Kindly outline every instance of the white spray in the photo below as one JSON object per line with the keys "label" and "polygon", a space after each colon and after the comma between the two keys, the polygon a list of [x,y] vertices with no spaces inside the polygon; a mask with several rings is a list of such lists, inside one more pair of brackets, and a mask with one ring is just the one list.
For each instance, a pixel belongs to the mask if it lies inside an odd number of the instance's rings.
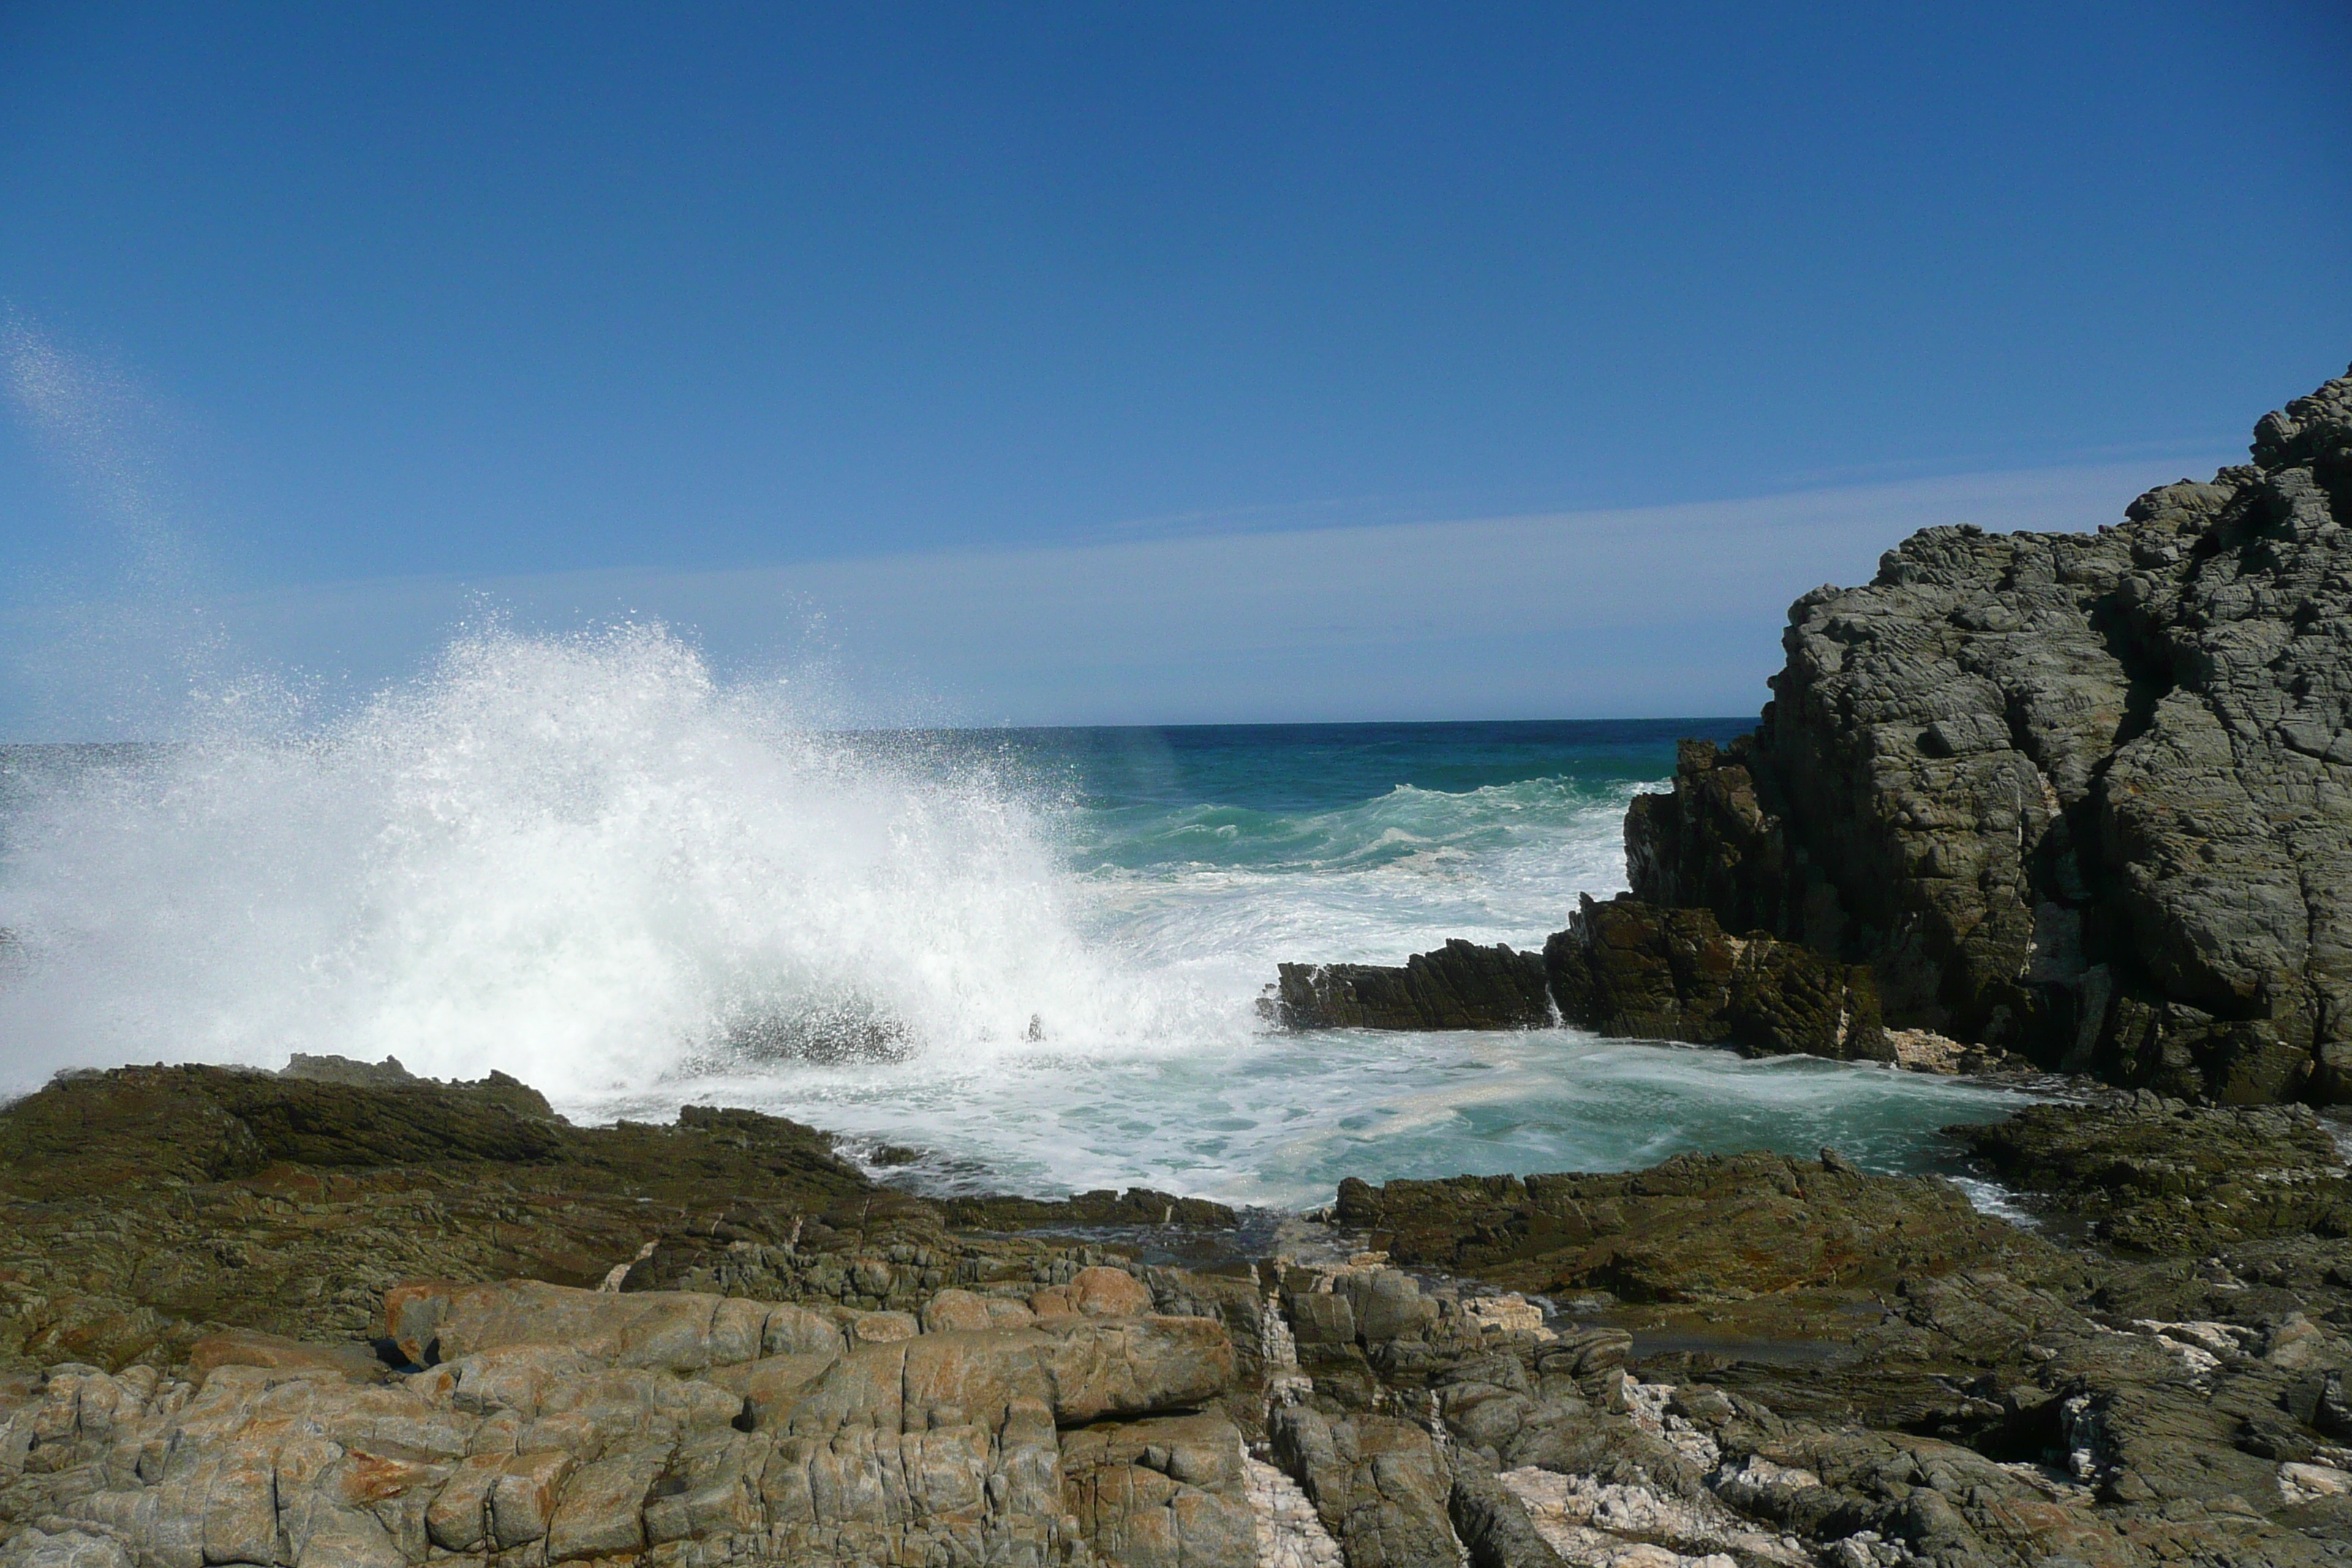
{"label": "white spray", "polygon": [[495,1067],[570,1099],[773,1058],[835,1062],[952,1053],[958,1063],[1041,1034],[1094,1048],[1165,1036],[1172,1000],[1074,935],[1062,874],[1031,810],[984,775],[894,760],[876,745],[797,728],[780,686],[720,684],[692,648],[657,627],[626,626],[563,639],[486,632],[457,641],[429,677],[308,738],[221,731],[39,795],[11,821],[0,902],[18,948],[0,1003],[8,1077],[20,1084],[63,1065],[162,1058],[275,1063],[294,1050],[399,1058],[416,1072],[472,1077]]}

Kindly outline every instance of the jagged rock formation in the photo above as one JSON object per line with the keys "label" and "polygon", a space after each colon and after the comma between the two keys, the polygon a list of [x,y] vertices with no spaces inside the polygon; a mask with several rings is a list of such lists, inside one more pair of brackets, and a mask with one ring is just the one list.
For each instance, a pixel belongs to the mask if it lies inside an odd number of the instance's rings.
{"label": "jagged rock formation", "polygon": [[1759,930],[1874,970],[1886,1020],[2023,1053],[2040,1063],[2178,1095],[2238,1101],[2352,1099],[2352,377],[2267,415],[2256,427],[2252,464],[2147,492],[2098,534],[1990,534],[1970,526],[1924,530],[1887,554],[1868,587],[1817,589],[1792,606],[1783,668],[1759,731],[1725,749],[1685,743],[1672,795],[1637,799],[1626,823],[1631,879],[1641,900],[1711,910],[1727,931]]}
{"label": "jagged rock formation", "polygon": [[1567,929],[1548,940],[1543,954],[1550,993],[1565,1020],[1611,1036],[1730,1045],[1751,1056],[1803,1053],[1838,1059],[1893,1060],[1869,971],[1759,933],[1746,938],[1728,935],[1706,909],[1663,910],[1622,897],[1603,904],[1586,897]]}
{"label": "jagged rock formation", "polygon": [[1517,952],[1507,945],[1483,946],[1454,938],[1434,952],[1412,955],[1404,965],[1282,963],[1271,1011],[1288,1027],[1354,1027],[1435,1030],[1540,1027],[1551,1022],[1544,961],[1540,954]]}

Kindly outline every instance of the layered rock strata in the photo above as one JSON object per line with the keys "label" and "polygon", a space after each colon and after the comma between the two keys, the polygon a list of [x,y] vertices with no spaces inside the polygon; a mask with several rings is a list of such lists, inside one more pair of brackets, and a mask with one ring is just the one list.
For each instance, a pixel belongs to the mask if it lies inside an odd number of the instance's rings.
{"label": "layered rock strata", "polygon": [[1710,910],[1728,930],[1759,930],[1874,970],[1886,1019],[2169,1094],[2243,1102],[2352,1098],[2352,378],[2334,381],[2259,422],[2248,464],[2147,492],[2118,525],[2087,535],[1927,529],[1888,553],[1868,586],[1817,589],[1792,606],[1783,668],[1759,731],[1727,748],[1685,743],[1671,795],[1636,799],[1626,824],[1632,884],[1643,901]]}
{"label": "layered rock strata", "polygon": [[387,1339],[419,1347],[429,1367],[355,1369],[292,1342],[202,1340],[183,1379],[147,1366],[54,1368],[7,1425],[0,1506],[34,1524],[7,1549],[21,1562],[76,1556],[93,1563],[411,1564],[433,1560],[1041,1563],[1086,1562],[1248,1563],[1255,1552],[1238,1428],[1212,1405],[1234,1387],[1234,1360],[1223,1326],[1206,1319],[1148,1316],[1149,1294],[1119,1272],[1121,1316],[1022,1309],[1016,1321],[925,1333],[862,1315],[680,1293],[617,1294],[532,1284],[404,1287],[388,1302]]}

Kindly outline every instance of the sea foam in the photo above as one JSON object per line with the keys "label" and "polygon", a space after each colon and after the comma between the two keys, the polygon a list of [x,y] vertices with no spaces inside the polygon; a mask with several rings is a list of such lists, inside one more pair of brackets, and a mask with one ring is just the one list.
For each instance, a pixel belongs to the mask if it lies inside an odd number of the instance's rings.
{"label": "sea foam", "polygon": [[1077,936],[1065,873],[1035,809],[969,756],[955,764],[803,725],[782,682],[719,682],[692,647],[658,627],[625,626],[561,639],[488,632],[457,640],[426,677],[310,735],[218,724],[191,743],[81,770],[68,786],[39,788],[13,816],[0,895],[19,971],[0,993],[9,1075],[22,1086],[59,1067],[162,1057],[273,1065],[296,1051],[397,1057],[413,1070],[440,1077],[508,1071],[564,1100],[761,1062],[978,1056],[1043,1035],[1097,1050],[1169,1037],[1196,997],[1122,971],[1115,953]]}
{"label": "sea foam", "polygon": [[692,646],[657,626],[626,626],[561,638],[488,631],[456,640],[432,669],[341,720],[302,727],[281,700],[223,704],[184,745],[43,754],[0,812],[0,1031],[7,1087],[28,1089],[58,1068],[191,1059],[277,1067],[293,1052],[397,1058],[428,1077],[513,1073],[577,1118],[663,1117],[689,1101],[750,1105],[925,1155],[898,1173],[929,1186],[1043,1192],[1137,1184],[1246,1203],[1319,1203],[1338,1179],[1640,1165],[1685,1149],[1838,1147],[1875,1168],[1936,1168],[1937,1125],[2000,1114],[2000,1099],[1962,1084],[1864,1068],[1601,1041],[1568,1029],[1488,1036],[1274,1033],[1254,1006],[1278,959],[1397,961],[1454,935],[1531,946],[1565,921],[1578,896],[1622,888],[1622,816],[1644,764],[1559,725],[1496,742],[1442,728],[1297,735],[1234,731],[863,732],[840,729],[790,681],[719,679]]}

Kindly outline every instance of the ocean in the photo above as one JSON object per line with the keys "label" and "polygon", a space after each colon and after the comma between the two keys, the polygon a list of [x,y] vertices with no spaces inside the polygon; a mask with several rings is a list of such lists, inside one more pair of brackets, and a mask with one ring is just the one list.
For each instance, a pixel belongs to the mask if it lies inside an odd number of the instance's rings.
{"label": "ocean", "polygon": [[1281,1208],[1327,1202],[1338,1179],[1635,1167],[1685,1151],[1837,1149],[1867,1168],[1958,1172],[1940,1126],[2004,1115],[2018,1097],[1974,1084],[1802,1058],[1749,1062],[1720,1050],[1603,1039],[1573,1029],[1423,1035],[1278,1031],[1255,1005],[1281,960],[1396,962],[1453,936],[1537,947],[1588,894],[1622,889],[1625,803],[1669,778],[1678,737],[1729,738],[1748,720],[894,731],[842,729],[788,681],[720,679],[688,644],[654,626],[558,639],[493,634],[455,643],[434,670],[334,721],[218,725],[173,746],[0,750],[0,1082],[21,1092],[58,1068],[164,1059],[280,1065],[295,1051],[398,1060],[428,1077],[512,1073],[576,1120],[667,1118],[682,1103],[746,1104],[836,1131],[852,1152],[927,1189],[1060,1192],[1136,1185]]}

